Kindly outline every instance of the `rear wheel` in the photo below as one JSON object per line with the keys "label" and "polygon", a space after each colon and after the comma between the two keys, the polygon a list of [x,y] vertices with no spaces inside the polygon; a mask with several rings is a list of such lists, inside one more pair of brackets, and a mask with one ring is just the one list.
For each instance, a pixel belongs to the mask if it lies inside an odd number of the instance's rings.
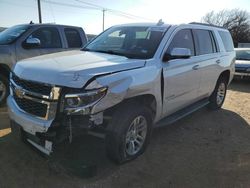
{"label": "rear wheel", "polygon": [[7,96],[9,95],[9,87],[8,80],[5,76],[1,75],[0,76],[0,105],[1,105],[5,104]]}
{"label": "rear wheel", "polygon": [[216,86],[212,94],[209,99],[209,100],[210,101],[209,108],[215,110],[221,108],[221,107],[223,104],[226,96],[227,88],[227,82],[225,78],[222,77],[218,79]]}
{"label": "rear wheel", "polygon": [[126,105],[122,105],[114,114],[106,135],[106,148],[109,158],[118,163],[123,163],[132,160],[136,158],[144,152],[149,142],[151,134],[152,126],[152,113],[147,107],[130,104]]}

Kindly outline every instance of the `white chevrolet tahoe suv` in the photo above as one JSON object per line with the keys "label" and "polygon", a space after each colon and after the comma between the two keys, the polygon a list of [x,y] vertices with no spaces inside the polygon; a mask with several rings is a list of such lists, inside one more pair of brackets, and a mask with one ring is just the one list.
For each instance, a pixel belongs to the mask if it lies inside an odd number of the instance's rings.
{"label": "white chevrolet tahoe suv", "polygon": [[212,109],[219,109],[224,102],[228,85],[232,79],[234,74],[235,53],[230,33],[226,29],[213,26],[196,23],[177,25],[167,25],[163,23],[158,24],[134,24],[120,25],[109,28],[94,39],[81,50],[55,53],[20,61],[15,67],[10,78],[10,89],[11,93],[8,99],[8,108],[13,132],[20,132],[23,139],[45,154],[51,154],[57,148],[57,144],[64,140],[73,141],[75,136],[82,136],[83,132],[101,131],[106,141],[107,155],[116,162],[121,163],[134,159],[145,151],[150,139],[151,132],[154,127],[167,125],[206,105]]}

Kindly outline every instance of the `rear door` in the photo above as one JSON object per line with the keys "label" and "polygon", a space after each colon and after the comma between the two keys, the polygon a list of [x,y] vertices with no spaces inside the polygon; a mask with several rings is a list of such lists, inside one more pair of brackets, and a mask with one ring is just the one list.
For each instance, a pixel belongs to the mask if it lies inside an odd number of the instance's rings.
{"label": "rear door", "polygon": [[195,43],[196,53],[197,59],[198,57],[200,62],[199,65],[199,70],[201,73],[201,78],[200,87],[198,91],[198,98],[204,98],[210,96],[211,93],[214,89],[217,80],[219,75],[220,70],[219,66],[221,62],[221,59],[218,47],[218,43],[215,39],[214,34],[212,30],[198,29],[193,29],[193,34]]}
{"label": "rear door", "polygon": [[200,82],[200,73],[197,67],[199,66],[199,62],[195,56],[195,51],[192,32],[191,29],[183,29],[178,31],[174,34],[168,47],[166,51],[169,54],[173,48],[187,48],[191,50],[192,54],[191,58],[185,59],[177,59],[171,60],[167,62],[162,62],[163,68],[164,85],[163,112],[163,116],[173,113],[178,110],[183,108],[197,100],[197,94]]}

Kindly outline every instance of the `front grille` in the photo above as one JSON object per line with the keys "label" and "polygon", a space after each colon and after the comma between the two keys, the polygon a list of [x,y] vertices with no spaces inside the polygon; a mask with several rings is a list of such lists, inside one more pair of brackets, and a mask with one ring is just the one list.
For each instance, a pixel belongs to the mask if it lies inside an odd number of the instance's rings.
{"label": "front grille", "polygon": [[14,74],[12,74],[12,79],[15,83],[17,85],[21,87],[26,90],[37,93],[44,95],[50,96],[51,91],[52,87],[50,86],[49,86],[39,83],[31,81],[24,80],[19,78]]}
{"label": "front grille", "polygon": [[21,109],[26,112],[34,115],[40,117],[45,118],[47,113],[47,106],[48,105],[44,104],[27,99],[23,98],[18,98],[14,92],[13,94],[13,98],[14,96],[15,101],[19,107]]}

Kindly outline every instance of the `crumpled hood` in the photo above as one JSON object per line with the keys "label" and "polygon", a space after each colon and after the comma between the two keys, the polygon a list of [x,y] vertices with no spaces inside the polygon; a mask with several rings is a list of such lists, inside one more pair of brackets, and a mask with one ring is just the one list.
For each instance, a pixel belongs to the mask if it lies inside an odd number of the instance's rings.
{"label": "crumpled hood", "polygon": [[125,57],[121,56],[112,55],[101,53],[78,51],[67,51],[46,55],[40,56],[24,60],[17,63],[14,69],[14,73],[19,77],[23,79],[35,81],[44,83],[70,87],[75,88],[80,88],[84,86],[88,80],[94,76],[121,71],[143,67],[145,64],[145,60],[141,60],[129,59]]}

